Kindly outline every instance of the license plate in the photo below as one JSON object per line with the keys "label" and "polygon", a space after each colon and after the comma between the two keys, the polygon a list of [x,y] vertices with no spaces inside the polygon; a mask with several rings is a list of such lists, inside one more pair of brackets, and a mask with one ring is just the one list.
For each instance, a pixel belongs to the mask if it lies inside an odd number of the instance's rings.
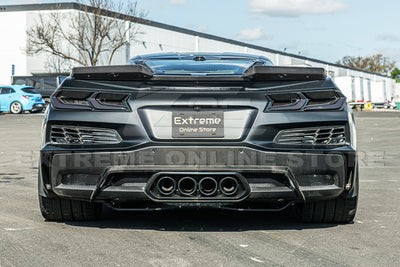
{"label": "license plate", "polygon": [[224,115],[223,111],[201,111],[197,112],[193,111],[187,112],[181,112],[174,111],[172,114],[172,138],[217,138],[224,137]]}

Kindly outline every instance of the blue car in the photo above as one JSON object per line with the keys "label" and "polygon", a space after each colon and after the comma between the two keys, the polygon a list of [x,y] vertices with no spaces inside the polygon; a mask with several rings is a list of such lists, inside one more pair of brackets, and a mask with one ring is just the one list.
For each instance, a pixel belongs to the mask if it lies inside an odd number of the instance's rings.
{"label": "blue car", "polygon": [[36,112],[40,112],[46,107],[45,102],[40,94],[36,92],[33,87],[27,86],[11,85],[13,86],[0,86],[0,112],[10,112],[16,114],[24,112],[22,111]]}

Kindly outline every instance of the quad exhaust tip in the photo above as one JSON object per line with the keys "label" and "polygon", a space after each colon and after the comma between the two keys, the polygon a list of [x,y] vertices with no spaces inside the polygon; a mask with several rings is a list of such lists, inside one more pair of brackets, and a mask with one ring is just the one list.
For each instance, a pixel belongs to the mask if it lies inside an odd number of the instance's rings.
{"label": "quad exhaust tip", "polygon": [[236,178],[230,177],[225,177],[220,181],[219,186],[220,190],[224,195],[229,196],[230,196],[236,193],[238,189],[238,182]]}
{"label": "quad exhaust tip", "polygon": [[218,184],[216,180],[214,178],[210,177],[205,177],[201,179],[199,183],[199,189],[200,193],[206,196],[210,196],[214,194],[215,194],[218,188]]}
{"label": "quad exhaust tip", "polygon": [[191,177],[184,177],[180,179],[178,183],[178,191],[183,195],[190,196],[196,192],[197,187],[197,183],[195,179]]}
{"label": "quad exhaust tip", "polygon": [[176,188],[176,183],[174,179],[168,176],[163,176],[165,177],[161,177],[157,183],[157,188],[159,192],[163,195],[167,196],[172,194],[175,192]]}
{"label": "quad exhaust tip", "polygon": [[156,189],[160,195],[167,196],[173,195],[177,190],[181,195],[188,196],[192,196],[196,194],[196,191],[205,196],[212,196],[216,194],[219,189],[220,194],[221,193],[226,196],[231,196],[237,193],[239,189],[239,183],[237,179],[233,177],[227,176],[222,179],[218,182],[215,178],[207,176],[202,178],[198,183],[193,177],[186,176],[178,180],[173,178],[169,176],[162,176],[158,181],[156,185]]}

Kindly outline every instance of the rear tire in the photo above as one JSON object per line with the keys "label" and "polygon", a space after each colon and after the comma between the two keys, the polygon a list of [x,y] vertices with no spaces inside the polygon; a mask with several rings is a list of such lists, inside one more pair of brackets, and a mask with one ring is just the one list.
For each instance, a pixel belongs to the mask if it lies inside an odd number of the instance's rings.
{"label": "rear tire", "polygon": [[13,114],[19,114],[23,112],[23,108],[21,104],[22,103],[20,103],[16,101],[15,101],[11,103],[10,108],[10,112]]}
{"label": "rear tire", "polygon": [[56,197],[52,198],[44,197],[39,195],[39,200],[41,213],[44,218],[50,221],[89,221],[98,219],[100,216],[102,204],[98,203],[93,203],[82,201],[75,200],[63,199]]}
{"label": "rear tire", "polygon": [[319,201],[308,202],[303,204],[297,204],[296,207],[297,214],[299,219],[304,222],[321,223],[347,223],[352,222],[356,214],[358,197],[353,197],[351,198],[341,199],[341,198]]}

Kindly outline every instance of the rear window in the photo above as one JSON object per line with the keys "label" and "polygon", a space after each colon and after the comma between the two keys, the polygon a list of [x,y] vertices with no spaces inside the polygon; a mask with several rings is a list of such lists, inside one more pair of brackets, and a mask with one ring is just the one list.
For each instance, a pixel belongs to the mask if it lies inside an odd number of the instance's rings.
{"label": "rear window", "polygon": [[38,92],[33,88],[24,88],[20,90],[24,91],[23,92],[27,93],[38,94]]}
{"label": "rear window", "polygon": [[175,60],[172,59],[168,60],[149,60],[145,62],[155,73],[160,74],[168,75],[179,74],[185,74],[189,75],[196,74],[209,74],[216,75],[220,74],[224,75],[229,74],[234,75],[238,75],[243,74],[243,72],[254,64],[255,62],[251,60],[222,60],[224,61],[212,60],[197,61],[191,60]]}

